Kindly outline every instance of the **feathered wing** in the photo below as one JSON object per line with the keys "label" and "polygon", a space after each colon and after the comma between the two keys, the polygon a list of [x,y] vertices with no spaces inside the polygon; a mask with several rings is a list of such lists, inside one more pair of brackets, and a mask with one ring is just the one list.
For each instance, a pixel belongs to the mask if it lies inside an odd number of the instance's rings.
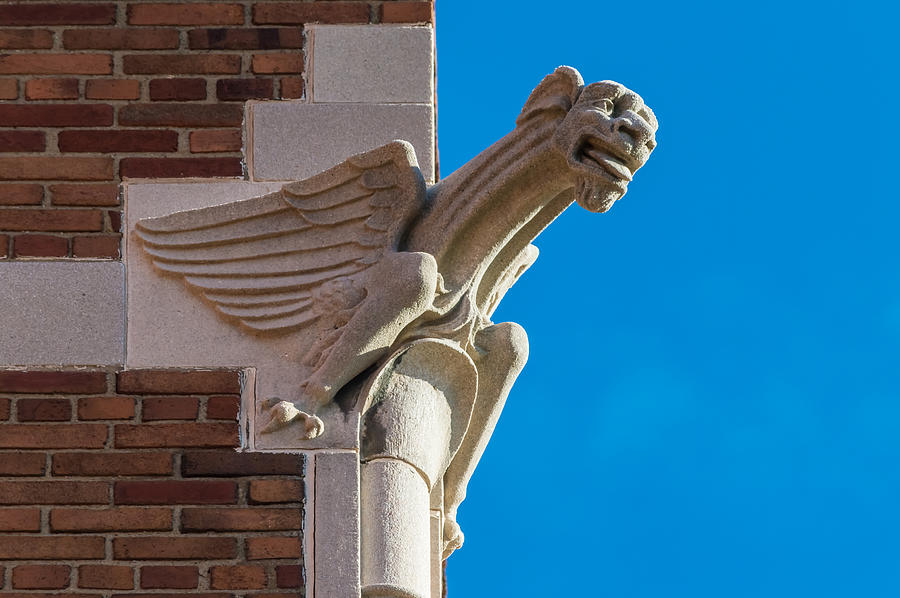
{"label": "feathered wing", "polygon": [[386,252],[395,251],[407,227],[423,207],[425,186],[411,145],[400,140],[356,156],[311,178],[284,186],[281,191],[253,199],[138,221],[136,231],[157,269],[183,277],[184,282],[212,303],[217,311],[256,331],[288,331],[314,322],[322,311],[316,308],[316,291],[330,281],[360,273],[381,259]]}

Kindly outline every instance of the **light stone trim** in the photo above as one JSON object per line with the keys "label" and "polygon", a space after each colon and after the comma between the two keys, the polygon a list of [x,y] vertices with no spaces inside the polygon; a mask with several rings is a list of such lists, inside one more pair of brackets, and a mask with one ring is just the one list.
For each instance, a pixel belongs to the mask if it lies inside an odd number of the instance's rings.
{"label": "light stone trim", "polygon": [[312,103],[432,103],[434,95],[434,29],[428,26],[390,25],[309,25],[308,32],[310,55],[310,86],[309,93]]}
{"label": "light stone trim", "polygon": [[310,104],[302,102],[264,101],[248,103],[247,111],[250,151],[247,157],[251,179],[258,181],[296,181],[315,175],[343,161],[348,156],[376,148],[396,139],[407,140],[415,149],[418,163],[426,182],[434,182],[434,140],[435,136],[434,109],[430,103],[416,104],[393,104],[377,103],[355,104]]}
{"label": "light stone trim", "polygon": [[122,263],[107,261],[59,261],[23,260],[0,263],[0,331],[0,364],[29,366],[34,365],[58,366],[63,365],[105,366],[122,364],[125,360],[124,344],[125,328],[124,287],[124,267]]}
{"label": "light stone trim", "polygon": [[360,465],[356,452],[317,452],[315,458],[315,523],[314,532],[315,542],[314,569],[311,575],[315,580],[315,594],[307,594],[319,598],[360,598],[360,515],[361,510],[360,489]]}

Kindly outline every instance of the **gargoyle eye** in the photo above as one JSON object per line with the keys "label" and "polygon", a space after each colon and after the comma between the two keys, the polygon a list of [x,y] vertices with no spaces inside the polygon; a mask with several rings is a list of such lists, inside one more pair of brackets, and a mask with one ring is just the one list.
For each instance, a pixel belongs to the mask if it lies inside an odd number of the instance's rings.
{"label": "gargoyle eye", "polygon": [[599,109],[611,115],[613,112],[615,105],[611,99],[607,98],[604,98],[595,102],[594,105],[597,109]]}

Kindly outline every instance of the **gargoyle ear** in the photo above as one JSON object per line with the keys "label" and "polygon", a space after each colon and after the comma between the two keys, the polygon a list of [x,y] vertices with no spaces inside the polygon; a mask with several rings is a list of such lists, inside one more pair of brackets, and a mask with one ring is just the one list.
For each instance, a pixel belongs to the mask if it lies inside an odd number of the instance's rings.
{"label": "gargoyle ear", "polygon": [[584,87],[584,82],[578,71],[571,67],[565,66],[560,66],[551,74],[545,77],[539,85],[533,91],[516,121],[517,126],[535,114],[547,111],[559,111],[565,114],[571,109]]}

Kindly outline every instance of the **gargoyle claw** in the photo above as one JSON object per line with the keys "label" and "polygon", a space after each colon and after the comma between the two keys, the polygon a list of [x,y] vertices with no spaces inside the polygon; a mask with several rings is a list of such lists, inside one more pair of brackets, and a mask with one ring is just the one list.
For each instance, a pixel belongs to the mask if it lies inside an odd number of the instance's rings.
{"label": "gargoyle claw", "polygon": [[454,519],[446,517],[444,521],[443,538],[444,536],[444,546],[442,558],[446,559],[456,550],[462,546],[464,541],[464,535],[460,527]]}
{"label": "gargoyle claw", "polygon": [[271,433],[286,427],[295,422],[302,424],[303,430],[301,437],[305,439],[312,439],[322,434],[324,430],[324,425],[321,419],[315,415],[309,414],[298,409],[295,404],[291,402],[273,398],[263,402],[262,407],[269,415],[269,419],[260,431],[261,435]]}

